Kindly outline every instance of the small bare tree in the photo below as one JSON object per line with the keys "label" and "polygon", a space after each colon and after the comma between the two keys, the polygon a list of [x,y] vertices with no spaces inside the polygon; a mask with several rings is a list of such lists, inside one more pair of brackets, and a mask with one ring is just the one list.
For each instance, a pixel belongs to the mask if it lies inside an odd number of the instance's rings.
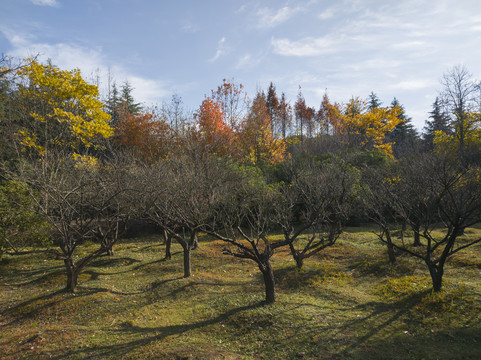
{"label": "small bare tree", "polygon": [[[342,232],[343,223],[348,219],[354,204],[359,176],[358,171],[340,159],[333,159],[333,163],[320,165],[314,164],[306,164],[300,169],[290,184],[282,184],[279,189],[282,195],[278,204],[274,207],[276,224],[282,229],[285,240],[288,244],[292,255],[296,262],[298,268],[302,267],[304,259],[308,258],[318,253],[327,247],[334,245],[336,241]],[[308,238],[307,242],[299,246],[299,239],[304,233]]]}
{"label": "small bare tree", "polygon": [[127,224],[131,217],[139,214],[140,209],[138,201],[136,201],[139,190],[137,187],[136,175],[136,167],[131,165],[133,159],[115,155],[109,162],[107,166],[103,166],[96,170],[92,180],[97,191],[97,196],[93,198],[91,204],[93,216],[95,216],[95,220],[93,224],[93,234],[94,238],[110,257],[114,255],[113,247],[120,239],[127,229]]}
{"label": "small bare tree", "polygon": [[274,208],[279,203],[278,198],[280,194],[275,187],[267,185],[261,175],[246,169],[225,166],[222,168],[218,168],[219,176],[223,181],[219,183],[213,193],[211,205],[211,221],[205,231],[230,245],[224,248],[224,253],[238,258],[249,259],[255,262],[262,274],[265,287],[265,303],[275,303],[275,281],[272,266],[270,261],[276,249],[287,245],[286,241],[273,240],[270,235],[274,225]]}
{"label": "small bare tree", "polygon": [[[104,218],[108,213],[119,211],[118,207],[112,206],[115,197],[126,189],[120,184],[115,184],[115,188],[110,188],[113,184],[112,179],[106,180],[106,171],[118,171],[112,166],[82,164],[75,161],[64,154],[52,152],[49,157],[40,161],[24,162],[19,165],[16,172],[10,172],[9,176],[29,184],[25,188],[35,203],[42,216],[44,216],[53,228],[55,244],[59,247],[60,251],[56,251],[57,258],[64,261],[67,277],[66,290],[74,292],[77,285],[79,274],[91,260],[111,250],[113,243],[119,238],[111,234],[115,229],[107,228]],[[80,259],[76,256],[77,248],[89,239],[95,240],[98,232],[104,234],[97,248]]]}
{"label": "small bare tree", "polygon": [[[390,184],[382,195],[385,197],[388,211],[394,216],[411,227],[415,237],[419,239],[419,246],[415,247],[405,243],[403,238],[391,238],[390,246],[422,260],[427,266],[431,276],[434,291],[441,291],[445,263],[450,256],[468,247],[481,242],[481,238],[470,240],[460,238],[464,233],[464,229],[481,221],[481,188],[479,180],[481,175],[481,167],[473,165],[466,165],[460,166],[445,158],[429,154],[425,154],[412,159],[406,159],[400,162],[394,172],[396,176],[377,180]],[[436,233],[440,225],[443,229],[442,236]],[[381,238],[387,244],[388,240]]]}
{"label": "small bare tree", "polygon": [[191,251],[197,246],[197,234],[206,224],[210,215],[210,197],[215,186],[218,182],[215,166],[211,166],[209,157],[191,158],[193,157],[178,155],[144,168],[145,209],[144,214],[148,219],[158,225],[167,244],[166,258],[170,258],[170,240],[175,240],[182,246],[184,259],[184,277],[190,277],[192,273]]}
{"label": "small bare tree", "polygon": [[379,231],[378,238],[387,245],[387,252],[389,260],[392,264],[396,262],[396,258],[394,249],[392,233],[396,228],[395,222],[395,218],[390,197],[393,193],[394,189],[394,185],[398,178],[395,172],[389,166],[383,167],[374,167],[372,166],[363,168],[363,183],[362,200],[364,212],[370,220],[377,224]]}

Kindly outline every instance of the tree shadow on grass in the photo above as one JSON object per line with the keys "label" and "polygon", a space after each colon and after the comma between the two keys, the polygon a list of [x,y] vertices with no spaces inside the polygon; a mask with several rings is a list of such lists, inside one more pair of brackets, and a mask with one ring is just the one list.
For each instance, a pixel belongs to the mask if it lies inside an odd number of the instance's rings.
{"label": "tree shadow on grass", "polygon": [[348,358],[377,360],[386,359],[435,359],[439,360],[464,359],[481,359],[481,330],[479,326],[475,328],[455,328],[448,330],[428,330],[421,334],[411,334],[407,331],[387,337],[387,338],[373,341],[363,347],[359,346],[350,349],[349,353],[343,352],[337,355],[332,359],[343,359]]}
{"label": "tree shadow on grass", "polygon": [[13,287],[23,287],[31,285],[41,285],[53,281],[53,279],[61,275],[65,275],[64,266],[57,266],[49,268],[48,270],[43,269],[36,271],[23,271],[19,270],[18,277],[27,278],[32,279],[21,283],[11,283],[6,285]]}
{"label": "tree shadow on grass", "polygon": [[160,327],[142,327],[126,324],[117,329],[105,329],[106,332],[110,332],[114,337],[116,333],[127,333],[131,335],[136,335],[141,336],[141,338],[128,342],[112,345],[98,346],[92,349],[81,349],[68,351],[52,358],[58,360],[71,357],[92,358],[125,358],[132,351],[138,348],[149,344],[155,341],[159,341],[171,336],[180,335],[189,331],[199,329],[220,323],[227,320],[232,316],[240,312],[257,308],[266,304],[263,302],[257,302],[252,304],[232,309],[211,319],[201,321],[189,324],[175,325]]}
{"label": "tree shadow on grass", "polygon": [[141,262],[142,261],[129,257],[120,257],[102,256],[102,257],[95,258],[97,259],[90,261],[88,265],[90,267],[95,267],[116,266],[127,266],[132,265],[132,264]]}
{"label": "tree shadow on grass", "polygon": [[353,353],[369,342],[373,337],[387,330],[389,326],[394,324],[405,316],[409,316],[410,310],[420,303],[420,299],[431,292],[431,290],[426,290],[394,302],[369,302],[347,310],[372,311],[365,316],[360,316],[355,319],[348,321],[343,325],[338,327],[336,333],[340,335],[351,332],[355,333],[366,323],[372,324],[365,333],[359,336],[350,344],[336,354],[333,359],[342,359],[351,357]]}
{"label": "tree shadow on grass", "polygon": [[[1,325],[0,324],[0,329],[4,327],[9,326],[13,324],[18,323],[24,320],[33,317],[40,310],[53,306],[65,300],[59,297],[66,293],[64,289],[50,293],[45,294],[35,297],[3,310],[0,314],[5,317],[10,316],[14,316],[14,319]],[[32,306],[38,302],[42,302],[42,305],[38,306]]]}

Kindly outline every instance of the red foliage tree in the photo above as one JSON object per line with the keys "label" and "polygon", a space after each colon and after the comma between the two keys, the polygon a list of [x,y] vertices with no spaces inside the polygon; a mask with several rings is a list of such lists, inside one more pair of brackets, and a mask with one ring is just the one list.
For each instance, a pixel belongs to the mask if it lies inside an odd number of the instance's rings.
{"label": "red foliage tree", "polygon": [[158,117],[155,113],[146,111],[134,114],[130,112],[126,106],[122,106],[119,112],[119,121],[115,131],[115,139],[116,143],[121,145],[130,150],[137,156],[145,160],[151,161],[166,155],[170,145],[171,138],[170,133],[170,129],[166,122]]}
{"label": "red foliage tree", "polygon": [[198,139],[204,151],[209,153],[223,156],[234,153],[233,142],[234,138],[234,134],[230,126],[226,125],[224,113],[220,104],[212,99],[207,97],[202,103],[198,111],[195,115],[196,121],[198,128]]}

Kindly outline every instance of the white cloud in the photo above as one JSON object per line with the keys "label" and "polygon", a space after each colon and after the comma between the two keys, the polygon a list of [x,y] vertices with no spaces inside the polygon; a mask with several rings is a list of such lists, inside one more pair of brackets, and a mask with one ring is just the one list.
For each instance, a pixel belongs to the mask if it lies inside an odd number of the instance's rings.
{"label": "white cloud", "polygon": [[326,20],[331,18],[334,17],[334,12],[332,8],[328,8],[330,9],[327,9],[318,15],[318,18],[322,20]]}
{"label": "white cloud", "polygon": [[271,42],[275,53],[286,56],[295,56],[299,57],[314,56],[335,52],[336,48],[336,41],[331,36],[326,36],[317,38],[309,37],[296,41],[292,41],[288,39],[272,39]]}
{"label": "white cloud", "polygon": [[399,90],[413,90],[426,89],[431,87],[436,84],[436,83],[431,80],[421,79],[416,79],[412,80],[407,80],[401,81],[395,84],[393,84],[388,88]]}
{"label": "white cloud", "polygon": [[145,78],[134,74],[124,67],[120,66],[110,67],[110,62],[105,56],[100,47],[90,48],[74,44],[58,43],[54,44],[42,43],[36,43],[31,35],[17,33],[0,28],[0,33],[1,31],[14,48],[8,54],[17,57],[27,57],[39,54],[39,61],[45,61],[50,58],[54,64],[62,69],[71,70],[77,68],[81,70],[83,78],[90,82],[94,80],[97,75],[100,77],[100,84],[101,90],[107,86],[107,78],[109,71],[116,82],[120,85],[126,80],[134,87],[133,95],[138,101],[149,105],[159,102],[161,98],[171,93],[166,83],[160,80],[153,80],[149,78]]}
{"label": "white cloud", "polygon": [[293,15],[301,10],[300,8],[290,8],[286,6],[276,11],[267,8],[259,9],[256,15],[260,17],[258,25],[260,27],[274,27],[286,21],[293,16]]}
{"label": "white cloud", "polygon": [[246,54],[240,58],[237,63],[235,67],[237,69],[243,70],[250,69],[254,67],[262,62],[263,57],[262,55],[254,56],[250,55],[252,54]]}
{"label": "white cloud", "polygon": [[59,5],[59,3],[55,0],[31,0],[31,2],[35,5],[44,6],[48,6],[55,7]]}
{"label": "white cloud", "polygon": [[252,63],[252,56],[249,54],[245,54],[247,55],[242,56],[237,63],[236,68],[244,68],[250,66]]}
{"label": "white cloud", "polygon": [[223,37],[218,41],[216,52],[214,56],[207,61],[212,62],[214,62],[220,58],[221,56],[225,54],[225,46],[224,46],[226,39],[227,38]]}
{"label": "white cloud", "polygon": [[408,50],[412,49],[412,50],[416,49],[420,47],[424,47],[426,46],[426,42],[424,41],[414,40],[416,41],[408,41],[397,43],[392,44],[391,48],[392,47],[394,49],[404,50]]}

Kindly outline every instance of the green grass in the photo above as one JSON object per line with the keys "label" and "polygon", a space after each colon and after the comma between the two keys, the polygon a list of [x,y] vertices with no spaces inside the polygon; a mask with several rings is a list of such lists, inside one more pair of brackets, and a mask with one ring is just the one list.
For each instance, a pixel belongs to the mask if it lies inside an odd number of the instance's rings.
{"label": "green grass", "polygon": [[[80,276],[78,291],[74,294],[62,292],[65,282],[62,262],[37,254],[6,258],[0,264],[0,359],[304,359],[481,359],[481,245],[470,248],[454,256],[446,266],[444,291],[439,294],[432,294],[427,269],[417,260],[401,254],[396,265],[389,264],[383,247],[369,228],[350,228],[333,247],[306,261],[303,270],[297,270],[286,248],[278,251],[272,260],[277,282],[277,302],[271,305],[263,305],[264,291],[261,277],[254,263],[222,255],[223,244],[214,240],[202,241],[193,254],[193,278],[183,279],[181,247],[173,245],[173,260],[163,261],[163,247],[155,236],[129,238],[117,246],[113,257],[102,257],[92,262]],[[479,227],[466,230],[466,237],[481,236]]]}

